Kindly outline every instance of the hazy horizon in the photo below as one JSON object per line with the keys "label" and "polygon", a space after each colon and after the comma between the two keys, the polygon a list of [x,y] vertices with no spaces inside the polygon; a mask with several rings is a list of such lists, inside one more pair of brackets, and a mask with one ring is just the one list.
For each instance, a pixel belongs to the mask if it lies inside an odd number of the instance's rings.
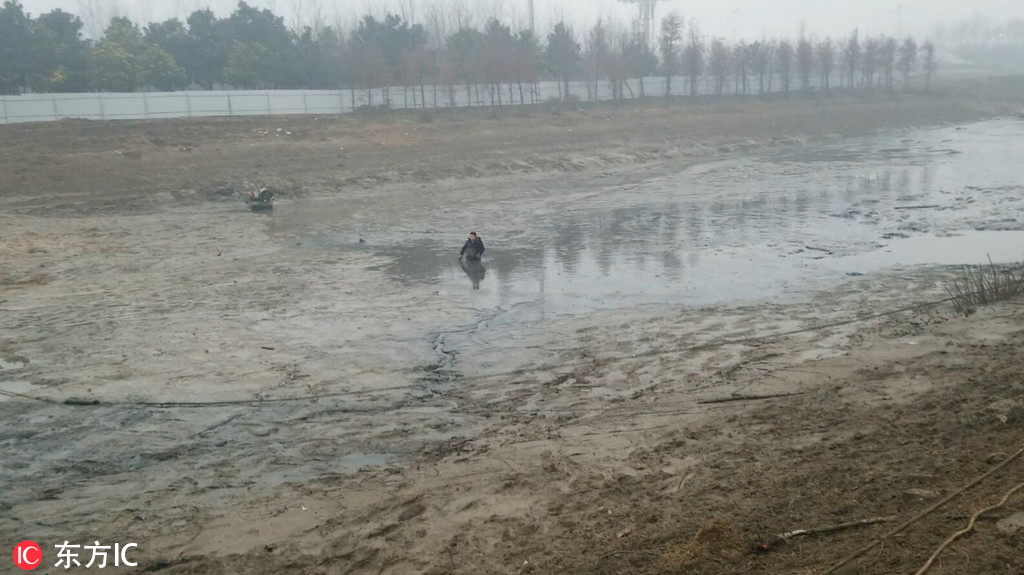
{"label": "hazy horizon", "polygon": [[[686,22],[695,20],[704,34],[732,39],[797,35],[803,25],[810,34],[840,36],[858,28],[868,34],[928,36],[939,23],[951,23],[979,16],[995,20],[1024,18],[1024,2],[1017,0],[976,0],[969,4],[954,0],[895,2],[891,0],[834,0],[828,3],[806,0],[778,0],[772,4],[762,3],[752,6],[741,0],[662,0],[655,11],[659,18],[673,11],[680,13]],[[248,0],[249,5],[272,9],[294,27],[297,21],[309,25],[317,6],[325,22],[351,25],[362,13],[382,14],[386,11],[401,13],[413,6],[413,20],[422,21],[431,5],[463,4],[478,24],[495,15],[524,29],[527,25],[528,0],[367,0],[352,2],[341,0]],[[140,23],[183,17],[194,10],[208,6],[220,16],[230,14],[238,0],[20,0],[26,11],[36,15],[57,8],[83,16],[88,33],[101,29],[90,18],[88,5],[98,6],[103,21],[114,15],[127,16]],[[637,6],[613,0],[535,0],[537,25],[540,32],[548,31],[550,24],[563,18],[578,29],[592,25],[600,16],[625,26],[637,15]]]}

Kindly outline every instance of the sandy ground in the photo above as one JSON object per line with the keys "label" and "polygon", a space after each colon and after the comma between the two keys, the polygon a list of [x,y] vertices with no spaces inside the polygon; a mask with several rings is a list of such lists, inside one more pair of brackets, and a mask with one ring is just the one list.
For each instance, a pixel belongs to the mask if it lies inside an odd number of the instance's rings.
{"label": "sandy ground", "polygon": [[[1012,301],[959,318],[946,307],[914,308],[912,304],[944,298],[951,270],[898,271],[855,277],[802,301],[702,307],[648,305],[529,321],[480,340],[481,315],[424,286],[394,278],[380,252],[359,247],[399,234],[404,241],[457,228],[470,212],[481,225],[527,236],[535,213],[572,207],[522,182],[575,174],[614,177],[655,166],[684,166],[758,150],[913,126],[965,122],[1018,108],[1020,102],[994,97],[966,99],[952,92],[941,95],[695,105],[665,110],[532,111],[527,117],[370,120],[277,118],[129,123],[66,122],[0,128],[0,390],[0,539],[139,541],[147,572],[176,573],[818,573],[1019,450],[1024,434],[1021,378],[1024,309]],[[1019,460],[852,563],[847,573],[911,573],[975,510],[994,502],[1024,475]],[[1013,533],[1009,513],[1023,510],[1018,496],[945,554],[932,573],[1018,573],[1024,570],[1024,531]],[[262,183],[277,186],[287,209],[269,219],[239,218],[238,192]],[[886,523],[757,548],[754,543],[793,529],[820,527],[881,516],[896,516]],[[309,249],[327,231],[347,238],[345,249]],[[457,358],[445,338],[463,338],[485,351]],[[775,394],[783,397],[719,402]]]}

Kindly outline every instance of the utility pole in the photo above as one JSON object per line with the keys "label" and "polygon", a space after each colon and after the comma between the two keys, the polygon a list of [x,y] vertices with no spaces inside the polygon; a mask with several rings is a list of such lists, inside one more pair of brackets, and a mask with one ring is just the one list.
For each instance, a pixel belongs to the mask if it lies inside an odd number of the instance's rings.
{"label": "utility pole", "polygon": [[529,28],[532,35],[536,37],[535,20],[535,0],[528,0],[529,4],[528,6],[529,18]]}

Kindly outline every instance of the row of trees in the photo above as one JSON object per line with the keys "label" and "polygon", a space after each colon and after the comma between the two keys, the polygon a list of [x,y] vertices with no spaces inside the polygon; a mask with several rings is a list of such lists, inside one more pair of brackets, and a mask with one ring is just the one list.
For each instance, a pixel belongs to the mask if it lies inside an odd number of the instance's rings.
{"label": "row of trees", "polygon": [[[252,88],[347,88],[367,91],[371,105],[391,103],[393,86],[400,86],[407,104],[427,106],[426,89],[448,91],[449,103],[463,86],[468,100],[488,99],[494,105],[535,101],[540,79],[557,79],[561,95],[568,96],[571,80],[586,80],[588,94],[596,98],[602,80],[610,84],[614,98],[645,95],[644,77],[665,76],[665,94],[673,93],[672,80],[681,76],[695,94],[704,80],[716,94],[789,91],[798,84],[801,90],[832,89],[836,79],[841,87],[896,87],[897,73],[903,88],[909,87],[912,71],[922,69],[929,83],[936,64],[933,45],[886,37],[860,38],[858,31],[841,40],[811,38],[803,34],[795,43],[787,39],[731,43],[719,38],[707,39],[692,21],[687,27],[676,13],[663,19],[657,46],[649,46],[639,25],[632,30],[601,20],[579,36],[567,23],[558,22],[544,40],[491,18],[481,30],[462,23],[450,32],[428,34],[424,26],[397,15],[363,17],[351,31],[323,25],[290,31],[281,16],[242,2],[224,19],[207,9],[195,11],[183,22],[175,18],[141,27],[124,17],[114,17],[98,41],[83,39],[81,18],[58,9],[32,18],[16,0],[4,0],[0,16],[0,92],[132,91],[141,89],[176,90],[190,86]],[[625,80],[640,79],[638,94]]]}

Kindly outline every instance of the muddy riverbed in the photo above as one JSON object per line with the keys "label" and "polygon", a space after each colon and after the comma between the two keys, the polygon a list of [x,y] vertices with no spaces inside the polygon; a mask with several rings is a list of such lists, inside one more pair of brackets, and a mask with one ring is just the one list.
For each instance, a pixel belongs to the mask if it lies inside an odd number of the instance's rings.
{"label": "muddy riverbed", "polygon": [[[77,536],[141,539],[149,560],[173,569],[180,558],[217,557],[280,548],[313,573],[316,555],[340,557],[324,572],[421,572],[451,564],[433,548],[489,517],[532,518],[565,486],[535,484],[527,470],[581,466],[604,478],[619,477],[637,444],[617,430],[665,425],[662,415],[629,407],[659,394],[681,401],[672,415],[703,426],[719,412],[693,402],[732,393],[768,393],[815,389],[807,377],[737,378],[734,370],[756,357],[784,357],[789,366],[846,358],[865,337],[865,325],[844,320],[942,298],[956,265],[1024,260],[1023,120],[1004,119],[756,147],[724,147],[711,158],[664,160],[587,169],[379,185],[344,194],[284,195],[271,214],[252,214],[234,199],[140,211],[109,210],[69,217],[46,217],[34,207],[2,213],[3,286],[0,292],[0,406],[5,421],[0,437],[0,532],[49,541]],[[457,251],[470,228],[480,233],[489,247],[481,264],[460,264]],[[477,572],[521,572],[497,559],[471,545]],[[920,344],[897,325],[878,320],[909,350]],[[554,454],[577,453],[575,463],[551,463]],[[460,457],[485,461],[470,470],[457,468]],[[498,453],[526,441],[527,452]],[[670,473],[688,475],[685,457]],[[447,483],[467,490],[439,495]],[[832,321],[834,328],[795,333]],[[512,485],[508,498],[493,486]]]}

